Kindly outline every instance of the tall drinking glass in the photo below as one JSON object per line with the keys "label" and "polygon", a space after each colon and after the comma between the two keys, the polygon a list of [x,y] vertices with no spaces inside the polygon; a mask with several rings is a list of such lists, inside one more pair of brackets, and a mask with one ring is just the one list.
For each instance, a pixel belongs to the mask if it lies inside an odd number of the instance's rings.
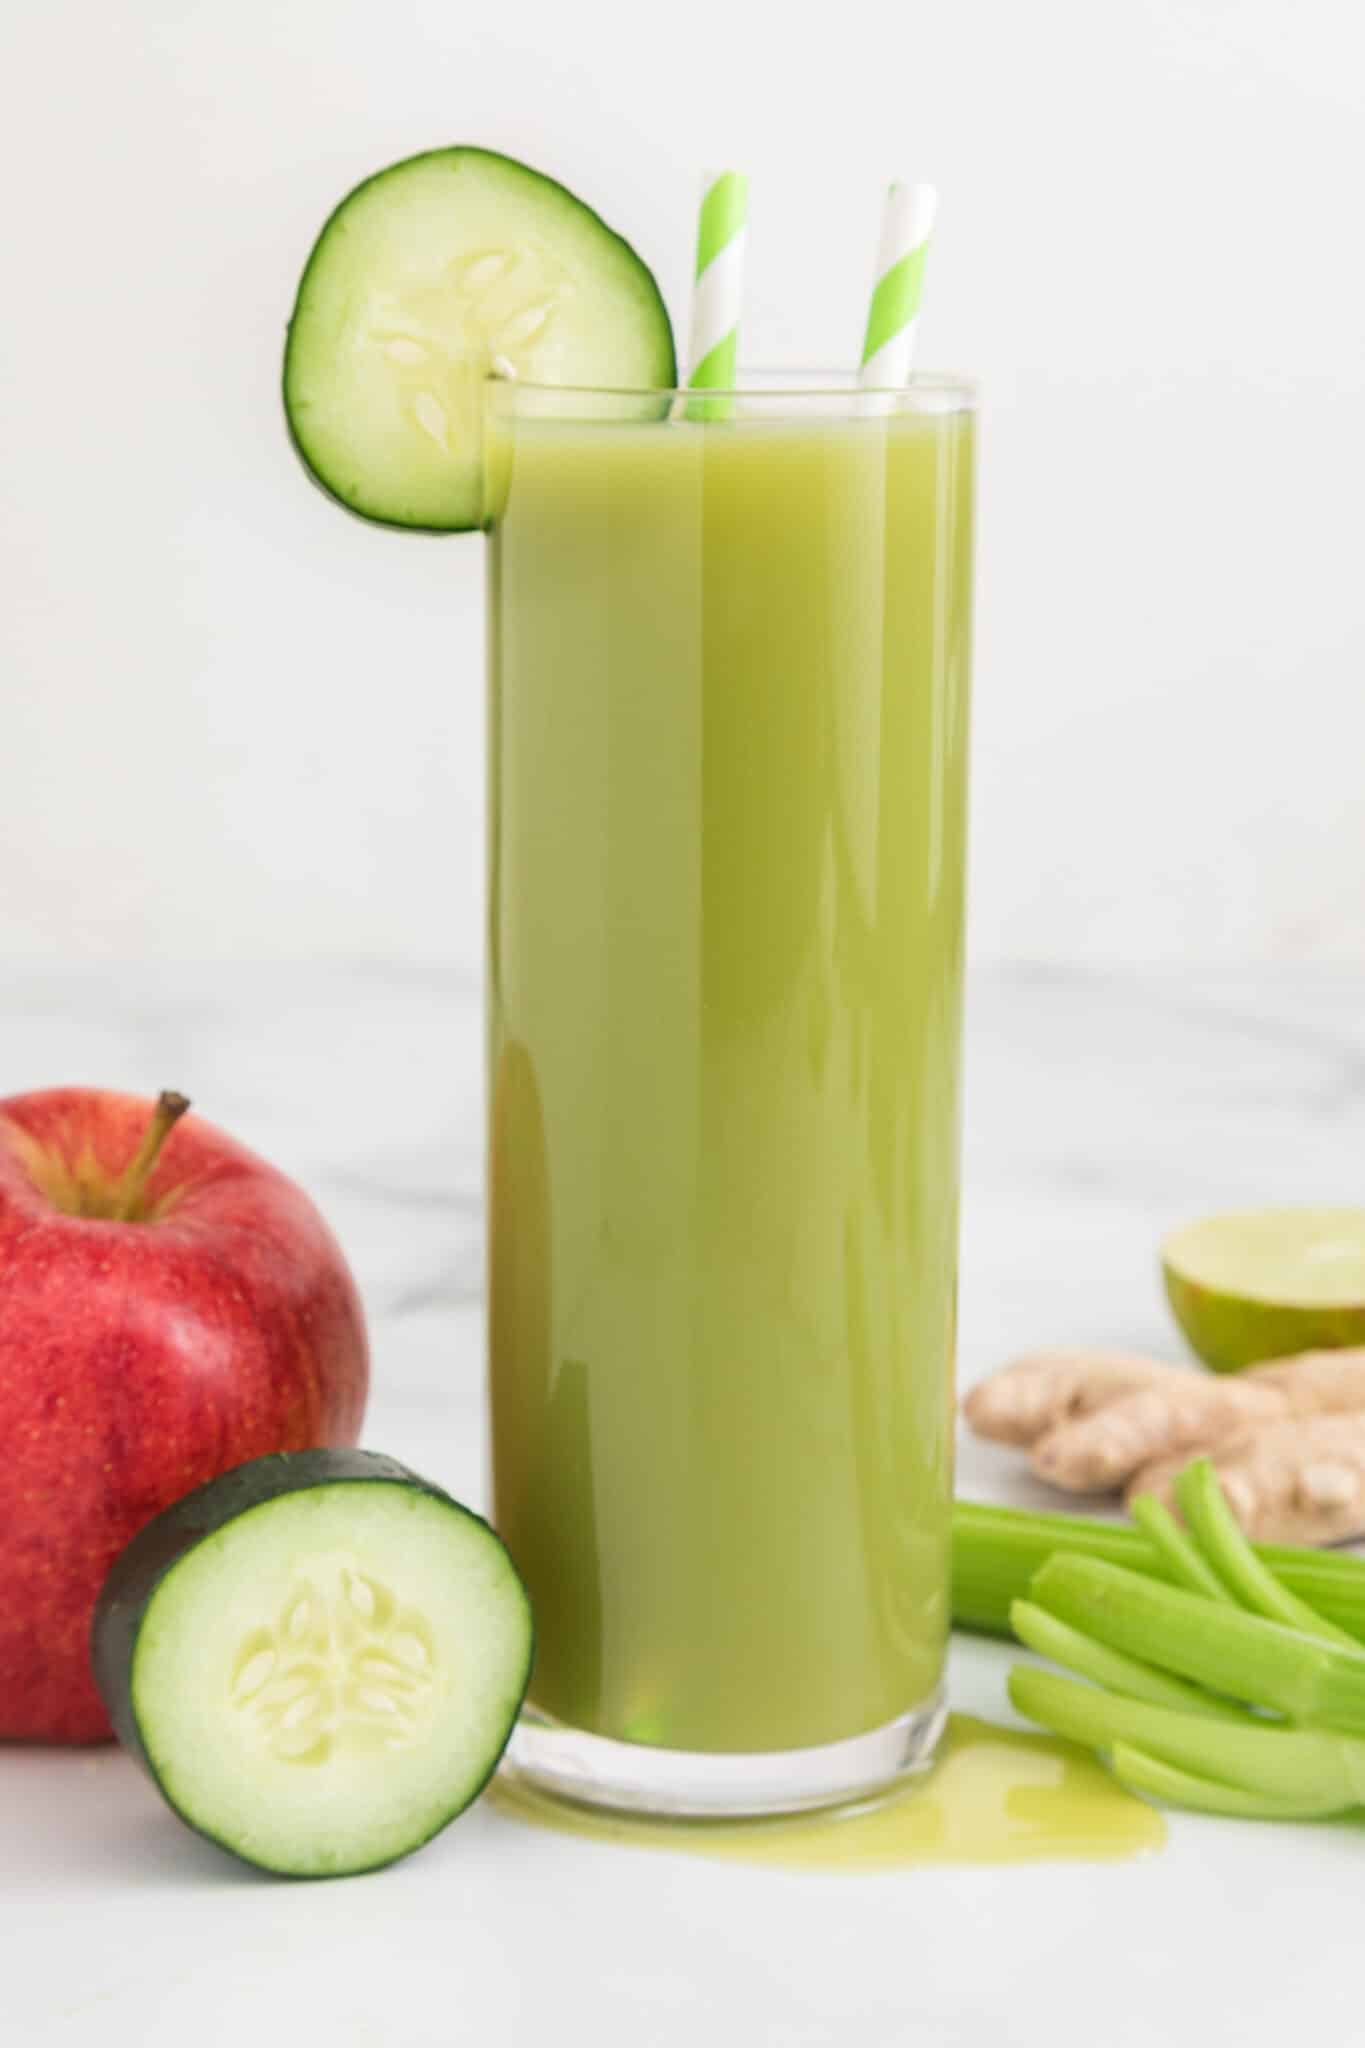
{"label": "tall drinking glass", "polygon": [[678,1814],[793,1810],[863,1795],[927,1763],[939,1734],[948,1617],[974,409],[970,386],[928,378],[877,400],[821,378],[759,381],[691,416],[684,395],[491,384],[488,397],[490,726],[489,977],[490,1353],[494,1515],[533,1597],[538,1639],[529,1702],[509,1758],[543,1785],[589,1802]]}

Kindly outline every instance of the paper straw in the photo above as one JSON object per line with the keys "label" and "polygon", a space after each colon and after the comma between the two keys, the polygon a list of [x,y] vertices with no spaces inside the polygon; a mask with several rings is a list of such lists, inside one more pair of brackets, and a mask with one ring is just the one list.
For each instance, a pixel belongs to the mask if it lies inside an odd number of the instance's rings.
{"label": "paper straw", "polygon": [[[865,393],[888,392],[904,386],[909,381],[925,266],[937,203],[935,187],[925,184],[908,185],[897,182],[888,187],[883,215],[882,234],[861,359],[859,383]],[[893,400],[869,396],[866,403],[871,410],[889,409]]]}
{"label": "paper straw", "polygon": [[[706,175],[699,217],[689,342],[687,386],[691,391],[732,390],[736,380],[749,184],[744,174],[730,170]],[[728,400],[689,403],[687,416],[697,418],[724,417],[729,411]]]}

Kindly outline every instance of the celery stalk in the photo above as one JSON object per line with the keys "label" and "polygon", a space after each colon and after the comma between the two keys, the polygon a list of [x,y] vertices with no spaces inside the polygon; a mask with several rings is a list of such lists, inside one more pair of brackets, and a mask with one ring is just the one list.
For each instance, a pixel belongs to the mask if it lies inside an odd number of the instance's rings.
{"label": "celery stalk", "polygon": [[1238,1724],[1219,1722],[1105,1693],[1029,1665],[1014,1666],[1008,1680],[1009,1699],[1020,1713],[1061,1736],[1107,1752],[1124,1742],[1180,1769],[1251,1794],[1283,1802],[1297,1814],[1347,1811],[1359,1804],[1365,1784],[1365,1743],[1316,1731],[1303,1731],[1247,1719]]}
{"label": "celery stalk", "polygon": [[1129,1501],[1129,1511],[1135,1524],[1149,1540],[1172,1582],[1225,1604],[1236,1604],[1233,1594],[1155,1495],[1141,1494]]}
{"label": "celery stalk", "polygon": [[1284,1625],[1352,1649],[1360,1645],[1290,1591],[1256,1555],[1229,1507],[1210,1458],[1201,1456],[1185,1468],[1176,1480],[1176,1499],[1206,1561],[1246,1609]]}
{"label": "celery stalk", "polygon": [[1068,1514],[1043,1514],[971,1502],[956,1502],[952,1513],[952,1613],[955,1627],[1009,1638],[1011,1602],[1026,1597],[1033,1575],[1055,1551],[1066,1549],[1157,1575],[1160,1568],[1145,1537],[1125,1524]]}
{"label": "celery stalk", "polygon": [[1314,1804],[1284,1799],[1223,1784],[1180,1770],[1128,1743],[1117,1742],[1109,1758],[1115,1778],[1128,1789],[1171,1805],[1208,1814],[1265,1820],[1298,1821],[1330,1817],[1344,1810],[1334,1803]]}
{"label": "celery stalk", "polygon": [[[1147,1537],[1141,1531],[1117,1522],[1064,1513],[1046,1514],[965,1501],[956,1503],[953,1513],[952,1604],[955,1627],[1008,1638],[1010,1602],[1026,1596],[1035,1573],[1058,1549],[1105,1560],[1157,1578],[1165,1575]],[[1272,1569],[1282,1584],[1357,1642],[1365,1642],[1365,1561],[1342,1552],[1256,1545],[1253,1552]]]}
{"label": "celery stalk", "polygon": [[1037,1605],[1113,1648],[1237,1699],[1274,1708],[1297,1721],[1365,1733],[1365,1649],[1340,1649],[1282,1624],[1214,1602],[1102,1561],[1061,1553],[1051,1558],[1034,1579],[1031,1597]]}
{"label": "celery stalk", "polygon": [[1246,1721],[1245,1710],[1142,1662],[1119,1652],[1076,1630],[1032,1602],[1016,1601],[1010,1610],[1014,1634],[1027,1647],[1078,1674],[1125,1697],[1178,1710],[1207,1719]]}

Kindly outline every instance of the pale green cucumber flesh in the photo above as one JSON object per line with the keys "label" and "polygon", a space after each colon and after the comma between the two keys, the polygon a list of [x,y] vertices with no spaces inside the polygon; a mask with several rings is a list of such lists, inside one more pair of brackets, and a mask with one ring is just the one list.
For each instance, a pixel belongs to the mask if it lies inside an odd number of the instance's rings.
{"label": "pale green cucumber flesh", "polygon": [[434,531],[469,530],[484,522],[482,445],[485,381],[495,369],[539,384],[665,389],[677,379],[671,325],[655,279],[632,248],[561,184],[508,157],[462,145],[408,158],[370,177],[346,196],[324,224],[301,279],[286,342],[283,399],[294,445],[317,483],[350,509],[379,523]]}
{"label": "pale green cucumber flesh", "polygon": [[96,1673],[118,1734],[142,1761],[170,1806],[195,1829],[259,1868],[295,1876],[343,1875],[379,1867],[422,1845],[469,1805],[493,1774],[521,1707],[533,1654],[530,1606],[507,1552],[487,1523],[402,1467],[368,1453],[319,1451],[256,1460],[198,1490],[149,1525],[116,1563],[96,1613],[92,1649]]}

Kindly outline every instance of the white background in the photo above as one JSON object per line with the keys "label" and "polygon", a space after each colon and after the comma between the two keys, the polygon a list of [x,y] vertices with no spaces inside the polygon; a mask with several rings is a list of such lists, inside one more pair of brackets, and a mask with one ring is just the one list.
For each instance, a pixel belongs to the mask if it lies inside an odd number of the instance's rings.
{"label": "white background", "polygon": [[700,0],[682,13],[585,0],[471,6],[463,0],[4,0],[0,16],[0,167],[7,199],[0,355],[4,850],[0,954],[348,956],[475,962],[479,945],[482,543],[397,537],[350,522],[305,485],[286,446],[276,398],[280,344],[295,279],[320,220],[347,186],[384,161],[445,140],[483,140],[554,171],[605,211],[655,266],[681,322],[698,166],[733,160],[753,174],[749,358],[849,362],[857,348],[882,181],[897,173],[935,178],[943,199],[921,338],[923,364],[975,371],[985,384],[973,936],[978,958],[1183,960],[1365,957],[1365,661],[1360,519],[1365,468],[1364,38],[1348,0],[952,0],[933,7],[841,5],[836,26],[802,29],[807,11]]}

